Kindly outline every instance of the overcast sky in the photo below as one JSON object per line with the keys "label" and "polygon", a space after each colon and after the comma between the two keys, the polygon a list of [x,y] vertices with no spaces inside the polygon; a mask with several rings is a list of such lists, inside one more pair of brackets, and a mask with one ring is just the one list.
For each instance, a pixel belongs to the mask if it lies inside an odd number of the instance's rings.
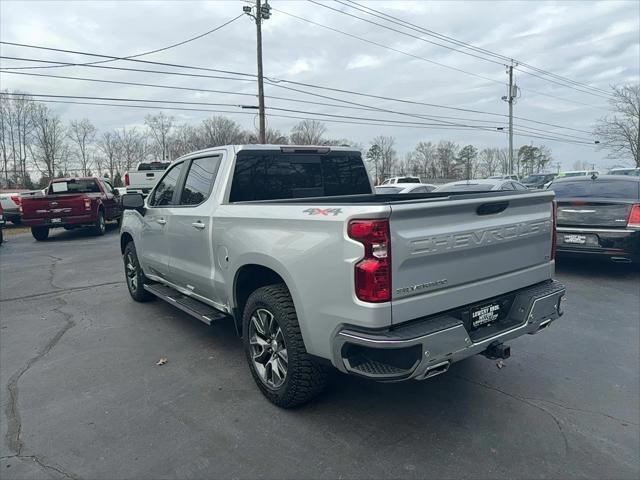
{"label": "overcast sky", "polygon": [[[272,0],[273,13],[263,26],[265,75],[271,79],[285,79],[382,96],[506,115],[507,77],[504,66],[456,52],[339,13],[348,12],[379,23],[384,22],[335,2],[324,2],[338,12],[304,1]],[[421,2],[392,1],[358,2],[431,30],[604,90],[612,84],[638,83],[640,67],[640,5],[639,1],[565,2]],[[209,30],[241,14],[243,2],[132,1],[40,2],[0,1],[1,40],[117,56],[127,56],[176,43]],[[428,116],[461,117],[457,119],[436,117],[438,122],[460,123],[488,128],[467,130],[327,123],[329,137],[349,138],[368,146],[374,135],[394,135],[401,157],[419,141],[453,140],[466,145],[507,147],[507,136],[493,129],[506,123],[506,117],[471,113],[312,89],[316,93],[378,108]],[[555,124],[589,132],[597,118],[607,113],[607,99],[565,87],[516,70],[516,82],[522,90],[513,111],[517,117]],[[1,88],[31,93],[256,105],[252,96],[122,85],[9,74],[0,75]],[[141,59],[256,74],[255,25],[245,16],[201,39]],[[256,93],[256,83],[249,82],[70,66],[58,68],[26,70],[22,72],[169,85],[243,93]],[[267,99],[267,106],[329,114],[426,123],[435,121],[386,113],[293,102],[286,98],[328,103],[339,103],[266,84],[266,94],[286,99]],[[144,116],[154,110],[50,103],[65,120],[87,117],[101,130],[143,124]],[[544,143],[552,148],[554,158],[567,170],[577,160],[587,160],[602,168],[615,164],[593,146],[582,146],[518,135],[513,145]],[[99,58],[4,45],[0,46],[1,55],[68,62],[90,62]],[[253,131],[255,116],[236,107],[191,106],[187,108],[230,110],[229,116]],[[538,128],[591,141],[596,140],[588,133],[514,120],[516,125]],[[120,60],[104,65],[215,75],[210,72],[153,66]],[[284,11],[413,55],[409,56],[293,18]],[[178,120],[196,124],[212,112],[166,111]],[[268,116],[268,126],[288,132],[297,119]],[[1,67],[36,65],[30,62],[1,59]],[[314,117],[310,115],[270,110],[268,114]],[[457,71],[468,71],[487,79]]]}

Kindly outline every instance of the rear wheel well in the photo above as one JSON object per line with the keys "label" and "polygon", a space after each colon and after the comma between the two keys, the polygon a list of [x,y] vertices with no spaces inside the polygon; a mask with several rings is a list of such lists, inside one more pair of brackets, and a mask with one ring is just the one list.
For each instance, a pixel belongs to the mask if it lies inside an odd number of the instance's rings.
{"label": "rear wheel well", "polygon": [[234,285],[235,310],[234,317],[237,332],[240,336],[242,329],[242,319],[244,307],[249,296],[257,289],[268,285],[279,284],[286,284],[281,276],[270,268],[255,264],[244,265],[237,273]]}
{"label": "rear wheel well", "polygon": [[120,241],[121,253],[124,254],[124,251],[128,243],[133,241],[133,237],[128,233],[126,232],[121,235]]}

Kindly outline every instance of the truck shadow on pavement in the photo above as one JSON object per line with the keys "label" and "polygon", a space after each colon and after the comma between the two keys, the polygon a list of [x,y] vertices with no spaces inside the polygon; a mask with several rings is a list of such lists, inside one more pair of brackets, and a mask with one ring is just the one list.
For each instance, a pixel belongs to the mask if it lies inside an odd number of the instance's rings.
{"label": "truck shadow on pavement", "polygon": [[[92,238],[97,239],[102,237],[94,234],[91,228],[79,228],[71,230],[65,230],[61,228],[57,228],[51,230],[48,238],[43,242],[50,243],[66,241],[83,240]],[[117,224],[113,223],[107,223],[105,235],[111,235],[115,234],[117,236],[119,233],[119,228]]]}

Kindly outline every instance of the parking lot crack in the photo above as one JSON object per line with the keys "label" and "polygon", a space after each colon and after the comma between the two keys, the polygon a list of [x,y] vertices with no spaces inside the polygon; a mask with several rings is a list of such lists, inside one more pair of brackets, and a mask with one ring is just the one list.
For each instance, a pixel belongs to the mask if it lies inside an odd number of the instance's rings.
{"label": "parking lot crack", "polygon": [[22,420],[19,408],[19,382],[23,375],[31,369],[35,364],[49,353],[59,342],[66,332],[74,326],[75,322],[72,315],[61,310],[67,303],[62,299],[58,297],[59,306],[50,311],[56,312],[63,316],[65,322],[37,353],[37,354],[26,361],[23,366],[14,373],[10,378],[7,386],[9,401],[5,408],[5,413],[7,420],[7,431],[5,437],[9,449],[15,453],[14,457],[23,458],[30,458],[43,468],[54,470],[63,475],[69,478],[76,478],[56,467],[49,465],[44,462],[36,455],[22,455],[26,449],[25,445],[21,437],[22,433]]}
{"label": "parking lot crack", "polygon": [[457,378],[483,388],[496,392],[532,407],[544,413],[554,421],[563,440],[565,448],[565,455],[569,452],[569,445],[568,440],[560,421],[554,414],[547,409],[534,403],[530,399],[513,394],[505,391],[493,386],[480,382],[471,379],[460,375],[455,375]]}
{"label": "parking lot crack", "polygon": [[98,284],[75,287],[68,288],[64,289],[59,289],[51,291],[32,294],[23,296],[6,298],[0,300],[0,303],[38,298],[50,295],[59,295],[62,293],[76,292],[98,287],[122,284],[126,283],[122,280],[119,281],[107,282]]}
{"label": "parking lot crack", "polygon": [[592,410],[573,407],[568,406],[561,403],[545,399],[538,398],[526,397],[526,400],[534,402],[540,402],[550,404],[566,410],[595,415],[602,416],[621,423],[630,425],[639,426],[640,424],[636,422],[624,419],[619,418],[603,412]]}

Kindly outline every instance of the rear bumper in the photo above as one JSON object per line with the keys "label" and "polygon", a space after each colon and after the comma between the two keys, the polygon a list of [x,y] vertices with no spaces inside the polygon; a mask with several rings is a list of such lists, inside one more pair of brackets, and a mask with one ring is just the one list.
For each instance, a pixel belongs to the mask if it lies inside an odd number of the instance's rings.
{"label": "rear bumper", "polygon": [[86,215],[71,216],[65,217],[61,217],[61,223],[51,223],[51,219],[39,218],[31,218],[23,219],[23,223],[25,226],[36,227],[45,227],[54,228],[68,226],[92,225],[97,220],[92,214],[88,214]]}
{"label": "rear bumper", "polygon": [[475,333],[470,335],[463,321],[447,313],[413,321],[390,330],[378,331],[344,328],[338,331],[333,340],[334,365],[343,372],[381,381],[421,380],[445,371],[450,364],[476,354],[484,352],[487,348],[526,334],[537,333],[562,315],[561,300],[565,293],[565,287],[557,281],[548,281],[514,292],[513,302],[506,317],[497,323],[508,323],[508,327],[489,337],[473,340]]}
{"label": "rear bumper", "polygon": [[4,219],[10,221],[16,220],[20,220],[21,218],[21,214],[19,208],[7,208],[5,209],[4,210]]}
{"label": "rear bumper", "polygon": [[[583,228],[565,227],[557,227],[557,251],[559,255],[572,255],[605,257],[620,261],[625,261],[640,262],[640,230],[632,229]],[[589,235],[594,235],[597,239],[597,245],[581,245],[564,243],[564,234]]]}

